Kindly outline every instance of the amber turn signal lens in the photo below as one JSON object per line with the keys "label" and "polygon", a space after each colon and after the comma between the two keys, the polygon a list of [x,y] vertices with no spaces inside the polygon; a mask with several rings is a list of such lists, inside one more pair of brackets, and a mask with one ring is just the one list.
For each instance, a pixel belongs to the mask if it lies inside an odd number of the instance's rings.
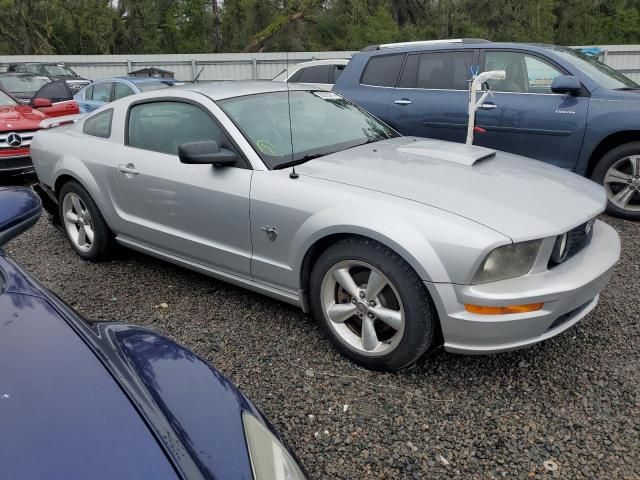
{"label": "amber turn signal lens", "polygon": [[532,312],[540,310],[543,307],[544,303],[533,303],[535,304],[500,306],[485,306],[469,304],[464,305],[466,310],[472,313],[484,315],[497,315],[512,314]]}

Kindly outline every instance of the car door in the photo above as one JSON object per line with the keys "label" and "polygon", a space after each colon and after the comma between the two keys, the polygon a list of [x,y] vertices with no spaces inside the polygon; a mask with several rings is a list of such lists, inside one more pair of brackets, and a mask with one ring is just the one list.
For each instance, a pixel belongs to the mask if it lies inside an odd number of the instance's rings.
{"label": "car door", "polygon": [[474,65],[477,65],[477,50],[459,50],[433,51],[409,54],[405,62],[397,85],[389,99],[387,117],[390,124],[404,135],[412,135],[461,142],[465,140],[468,117],[468,83]]}
{"label": "car door", "polygon": [[348,98],[369,112],[381,119],[389,123],[391,119],[388,114],[388,105],[389,99],[397,82],[406,54],[402,53],[398,54],[391,54],[377,55],[370,57],[359,80],[359,84],[349,86],[343,90],[338,90],[339,93]]}
{"label": "car door", "polygon": [[49,83],[41,87],[34,96],[32,102],[38,98],[49,99],[52,103],[52,107],[41,107],[37,108],[48,116],[53,117],[71,115],[79,113],[79,108],[78,103],[74,100],[70,90],[66,82],[62,80],[58,80]]}
{"label": "car door", "polygon": [[215,167],[209,164],[191,165],[180,163],[178,156],[178,146],[195,141],[214,140],[222,147],[237,151],[233,143],[209,110],[202,105],[178,99],[134,102],[127,114],[124,146],[118,154],[114,172],[121,203],[121,215],[126,225],[124,233],[134,241],[176,257],[230,273],[250,276],[251,244],[249,218],[249,195],[252,172],[241,160],[233,167]]}
{"label": "car door", "polygon": [[77,99],[82,112],[91,112],[105,104],[112,101],[112,93],[114,82],[110,81],[105,82],[97,82],[95,83],[84,91],[84,98]]}
{"label": "car door", "polygon": [[475,124],[485,129],[487,134],[475,134],[477,144],[530,157],[570,169],[575,167],[581,148],[586,125],[589,102],[589,95],[586,89],[579,95],[556,94],[551,91],[551,83],[556,76],[567,74],[562,68],[543,56],[530,52],[511,50],[501,50],[485,49],[481,61],[484,70],[506,70],[506,80],[492,80],[488,82],[494,95],[487,98],[485,104],[490,104],[494,108],[478,110]]}

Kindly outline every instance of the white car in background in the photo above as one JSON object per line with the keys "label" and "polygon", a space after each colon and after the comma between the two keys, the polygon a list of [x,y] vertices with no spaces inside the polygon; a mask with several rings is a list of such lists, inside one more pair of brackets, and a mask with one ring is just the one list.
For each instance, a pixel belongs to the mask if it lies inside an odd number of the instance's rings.
{"label": "white car in background", "polygon": [[333,85],[348,63],[350,59],[328,59],[326,60],[317,60],[300,63],[288,69],[285,69],[272,79],[274,81],[304,83],[322,89],[331,90]]}

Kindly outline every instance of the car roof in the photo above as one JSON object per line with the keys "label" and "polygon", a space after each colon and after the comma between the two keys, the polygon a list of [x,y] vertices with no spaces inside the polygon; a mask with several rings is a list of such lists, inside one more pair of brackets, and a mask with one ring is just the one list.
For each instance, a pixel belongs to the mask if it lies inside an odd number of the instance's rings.
{"label": "car roof", "polygon": [[291,84],[283,82],[263,81],[251,81],[237,80],[235,81],[216,81],[212,82],[191,84],[180,87],[191,91],[203,94],[215,101],[231,98],[257,94],[278,92],[315,90],[308,86],[297,84]]}
{"label": "car roof", "polygon": [[295,68],[298,69],[310,66],[321,65],[345,65],[349,63],[349,59],[343,58],[337,58],[335,59],[329,59],[315,60],[299,63],[295,65]]}
{"label": "car roof", "polygon": [[369,46],[363,49],[360,53],[366,53],[370,55],[381,55],[395,53],[404,53],[420,51],[433,51],[451,50],[489,48],[504,48],[540,50],[558,48],[557,46],[551,44],[533,43],[501,42],[493,42],[481,39],[459,39],[450,41],[435,41],[401,42],[396,44],[374,45]]}
{"label": "car roof", "polygon": [[156,83],[172,83],[177,81],[170,78],[148,77],[137,77],[121,76],[119,77],[115,77],[105,80],[124,80],[133,83],[158,82]]}

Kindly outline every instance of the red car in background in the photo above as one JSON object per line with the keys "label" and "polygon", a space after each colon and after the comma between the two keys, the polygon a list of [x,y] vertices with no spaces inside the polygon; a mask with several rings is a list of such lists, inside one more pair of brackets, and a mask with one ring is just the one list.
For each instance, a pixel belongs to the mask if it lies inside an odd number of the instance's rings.
{"label": "red car in background", "polygon": [[7,174],[25,173],[33,169],[30,157],[30,145],[33,135],[40,127],[40,122],[49,117],[69,115],[80,113],[77,102],[64,97],[62,88],[69,90],[64,81],[56,81],[47,83],[38,89],[37,93],[25,104],[4,91],[0,89],[0,175]]}

